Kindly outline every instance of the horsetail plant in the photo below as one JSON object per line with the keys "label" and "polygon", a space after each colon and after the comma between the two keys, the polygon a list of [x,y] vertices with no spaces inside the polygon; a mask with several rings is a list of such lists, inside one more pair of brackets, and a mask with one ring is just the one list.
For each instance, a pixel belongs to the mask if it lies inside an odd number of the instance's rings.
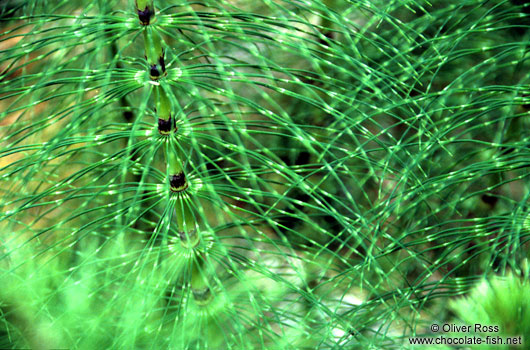
{"label": "horsetail plant", "polygon": [[[156,13],[153,2],[135,1],[139,21],[144,27],[143,31],[146,55],[149,67],[149,75],[152,81],[155,82],[154,97],[157,106],[158,130],[161,135],[171,137],[176,128],[173,121],[171,104],[168,94],[172,94],[171,88],[165,86],[164,81],[157,81],[166,75],[164,56],[163,41],[154,26]],[[196,217],[192,212],[190,200],[185,194],[179,195],[188,188],[188,184],[182,162],[177,155],[175,147],[179,140],[174,139],[173,142],[166,142],[166,156],[168,172],[169,187],[171,191],[176,193],[179,199],[175,201],[175,213],[177,225],[178,236],[181,240],[182,245],[193,250],[200,241],[200,235],[197,231],[197,222]],[[191,286],[192,294],[196,301],[203,304],[208,300],[211,293],[203,275],[203,269],[202,258],[197,257],[197,261],[191,261]]]}
{"label": "horsetail plant", "polygon": [[529,115],[528,6],[518,0],[410,1],[293,0],[172,2],[164,0],[54,1],[8,0],[0,3],[0,348],[145,349],[412,349],[410,337],[431,337],[430,324],[497,322],[502,334],[529,339],[527,291],[530,226],[529,161]]}

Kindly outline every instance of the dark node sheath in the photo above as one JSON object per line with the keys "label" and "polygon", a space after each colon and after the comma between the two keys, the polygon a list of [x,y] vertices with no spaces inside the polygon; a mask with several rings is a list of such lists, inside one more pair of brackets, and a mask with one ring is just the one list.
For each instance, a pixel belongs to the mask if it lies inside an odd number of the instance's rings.
{"label": "dark node sheath", "polygon": [[132,112],[133,111],[124,111],[123,113],[124,119],[128,122],[129,122],[133,119],[134,115]]}
{"label": "dark node sheath", "polygon": [[150,20],[152,16],[155,13],[148,7],[147,7],[143,10],[137,10],[139,19],[142,25],[148,25],[150,24]]}
{"label": "dark node sheath", "polygon": [[183,231],[179,231],[179,238],[183,241],[187,241],[192,239],[195,238],[196,234],[196,229],[194,229],[188,232]]}
{"label": "dark node sheath", "polygon": [[207,286],[206,288],[200,290],[194,289],[192,289],[193,296],[196,301],[200,302],[204,302],[208,300],[210,296],[210,290]]}
{"label": "dark node sheath", "polygon": [[154,64],[156,65],[151,65],[150,70],[150,75],[151,79],[157,79],[159,78],[161,74],[159,70],[158,65]]}
{"label": "dark node sheath", "polygon": [[183,172],[180,172],[182,173],[171,175],[170,176],[170,187],[173,192],[180,192],[186,189],[188,185],[187,184],[186,178]]}
{"label": "dark node sheath", "polygon": [[164,55],[160,56],[158,60],[158,64],[151,65],[150,68],[150,78],[154,80],[161,78],[159,77],[166,74],[166,70],[165,66]]}
{"label": "dark node sheath", "polygon": [[176,130],[176,126],[175,121],[170,115],[170,118],[167,120],[159,118],[158,121],[158,130],[160,134],[164,135],[168,135],[172,130]]}
{"label": "dark node sheath", "polygon": [[162,51],[162,55],[158,57],[158,62],[159,63],[150,65],[150,78],[154,80],[156,80],[160,78],[160,76],[165,75],[167,74],[165,64],[164,54]]}
{"label": "dark node sheath", "polygon": [[165,73],[166,71],[164,58],[164,54],[161,54],[163,55],[159,57],[159,63],[161,70],[162,73]]}

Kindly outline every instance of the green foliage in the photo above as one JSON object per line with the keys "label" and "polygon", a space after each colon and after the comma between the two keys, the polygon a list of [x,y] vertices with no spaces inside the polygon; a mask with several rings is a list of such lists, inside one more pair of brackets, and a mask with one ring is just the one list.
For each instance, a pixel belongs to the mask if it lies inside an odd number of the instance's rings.
{"label": "green foliage", "polygon": [[[522,282],[520,278],[510,275],[505,278],[493,278],[489,281],[485,281],[473,289],[469,297],[458,300],[452,303],[452,308],[458,317],[466,324],[475,325],[479,319],[481,325],[498,326],[498,332],[488,332],[482,333],[482,337],[488,336],[496,336],[509,337],[520,336],[525,340],[530,339],[530,281],[527,276]],[[498,345],[493,346],[496,349],[508,349],[514,348],[504,344]],[[491,349],[492,345],[485,345],[477,348]]]}
{"label": "green foliage", "polygon": [[[0,348],[148,349],[407,349],[409,336],[428,333],[428,325],[455,317],[447,303],[470,290],[486,276],[526,276],[520,264],[529,257],[530,221],[529,87],[530,81],[528,6],[507,0],[421,1],[282,0],[278,1],[155,1],[150,23],[140,23],[138,13],[152,1],[9,1],[0,6]],[[528,284],[493,277],[485,295],[473,293],[454,310],[477,310],[463,315],[466,322],[509,321],[497,305],[529,313],[524,297]],[[169,132],[159,132],[160,122],[169,125]],[[514,287],[520,298],[507,298]],[[495,301],[492,292],[504,295]]]}

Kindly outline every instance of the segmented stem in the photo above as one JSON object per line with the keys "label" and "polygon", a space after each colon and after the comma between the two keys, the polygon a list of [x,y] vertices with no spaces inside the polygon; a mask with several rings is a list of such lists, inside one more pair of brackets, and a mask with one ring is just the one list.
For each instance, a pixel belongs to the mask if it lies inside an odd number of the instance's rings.
{"label": "segmented stem", "polygon": [[156,86],[154,92],[155,90],[155,98],[157,102],[158,128],[159,133],[162,135],[169,135],[171,132],[176,131],[175,119],[173,117],[171,111],[171,104],[167,95],[163,88],[159,86]]}
{"label": "segmented stem", "polygon": [[208,304],[213,297],[211,293],[210,286],[208,285],[208,281],[205,277],[205,264],[204,259],[200,254],[192,264],[191,275],[191,289],[195,302],[199,305],[204,305]]}
{"label": "segmented stem", "polygon": [[[147,60],[150,79],[156,82],[153,93],[158,121],[158,130],[160,135],[167,137],[166,141],[165,154],[169,187],[173,197],[176,196],[175,207],[175,218],[179,238],[182,246],[187,249],[198,249],[201,239],[197,217],[193,211],[193,201],[186,191],[189,186],[182,160],[177,151],[178,140],[175,132],[177,131],[175,115],[172,111],[174,107],[171,102],[176,100],[169,86],[163,79],[167,74],[165,64],[164,41],[156,27],[154,1],[136,0],[135,5],[139,20],[143,26],[143,33],[145,49],[145,56]],[[213,298],[203,266],[204,262],[202,255],[198,253],[195,261],[191,261],[191,273],[189,282],[195,302],[199,305],[206,305]]]}

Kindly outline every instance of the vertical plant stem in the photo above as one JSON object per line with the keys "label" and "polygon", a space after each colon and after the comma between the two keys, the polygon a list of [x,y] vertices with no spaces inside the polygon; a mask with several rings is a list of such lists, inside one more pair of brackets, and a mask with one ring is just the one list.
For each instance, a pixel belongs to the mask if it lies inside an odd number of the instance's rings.
{"label": "vertical plant stem", "polygon": [[212,296],[208,280],[206,277],[205,266],[204,258],[199,255],[196,260],[192,263],[191,284],[191,289],[195,302],[199,305],[205,305],[209,303],[213,296]]}
{"label": "vertical plant stem", "polygon": [[[200,242],[197,218],[192,209],[193,201],[186,192],[189,184],[181,157],[179,156],[175,142],[176,121],[172,112],[173,107],[171,102],[172,92],[162,79],[167,75],[165,64],[164,49],[164,42],[157,29],[153,24],[156,20],[154,1],[136,0],[135,4],[140,22],[144,27],[143,32],[144,36],[145,54],[149,68],[150,79],[157,82],[154,89],[154,96],[158,121],[158,130],[161,135],[167,137],[165,152],[169,189],[176,198],[175,205],[175,215],[177,228],[182,247],[193,249],[197,248]],[[192,263],[191,278],[192,293],[196,301],[201,305],[208,304],[211,294],[202,269],[202,258],[197,262]]]}

